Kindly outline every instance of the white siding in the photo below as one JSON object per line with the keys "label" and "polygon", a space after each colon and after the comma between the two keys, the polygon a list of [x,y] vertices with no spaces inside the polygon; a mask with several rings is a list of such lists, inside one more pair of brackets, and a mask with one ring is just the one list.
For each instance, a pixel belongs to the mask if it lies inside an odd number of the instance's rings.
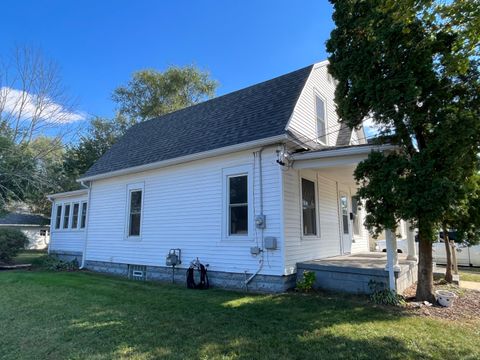
{"label": "white siding", "polygon": [[[164,266],[167,253],[172,248],[180,248],[182,252],[182,267],[187,268],[190,262],[198,257],[201,262],[209,264],[212,271],[245,272],[251,273],[257,270],[260,258],[250,255],[250,247],[261,243],[261,230],[254,231],[249,241],[224,239],[222,235],[223,219],[223,210],[225,199],[222,173],[224,169],[239,166],[251,166],[254,176],[254,213],[259,214],[259,184],[258,161],[254,161],[252,150],[160,169],[93,182],[91,189],[89,222],[86,259],[90,260],[158,266]],[[280,169],[276,161],[275,147],[263,150],[263,167],[264,209],[267,227],[264,231],[264,235],[277,237],[279,250],[265,252],[265,262],[261,274],[283,274],[281,215]],[[127,240],[125,236],[127,196],[126,190],[129,183],[144,183],[141,239],[137,241]]]}
{"label": "white siding", "polygon": [[312,71],[300,96],[288,125],[288,129],[293,131],[311,141],[318,137],[316,125],[315,102],[315,92],[326,100],[326,108],[327,120],[326,124],[327,146],[335,146],[337,139],[340,125],[336,111],[336,106],[334,102],[334,96],[335,86],[334,82],[328,73],[326,64],[324,62],[314,66]]}
{"label": "white siding", "polygon": [[[28,249],[34,249],[38,250],[42,249],[46,249],[48,245],[50,239],[48,234],[49,228],[47,227],[21,227],[20,230],[27,236],[29,240]],[[46,236],[40,235],[41,230],[48,232]]]}
{"label": "white siding", "polygon": [[88,197],[84,196],[58,198],[53,202],[52,207],[50,234],[50,241],[49,250],[58,251],[64,251],[83,252],[85,240],[85,229],[55,229],[55,224],[56,208],[58,204],[66,204],[81,203],[83,201],[87,201]]}
{"label": "white siding", "polygon": [[[312,171],[298,171],[291,169],[283,173],[284,199],[284,214],[285,222],[284,226],[285,248],[285,273],[289,274],[296,271],[295,267],[297,262],[333,256],[340,254],[339,223],[337,200],[336,182],[332,180],[322,177]],[[316,179],[318,192],[317,197],[319,213],[319,237],[306,237],[302,236],[301,220],[302,213],[301,208],[301,176],[304,175],[311,179]]]}

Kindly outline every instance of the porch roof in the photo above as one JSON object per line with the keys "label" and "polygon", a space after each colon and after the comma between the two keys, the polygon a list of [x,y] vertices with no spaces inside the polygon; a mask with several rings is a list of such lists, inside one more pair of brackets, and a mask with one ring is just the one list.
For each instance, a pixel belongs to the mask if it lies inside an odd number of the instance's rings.
{"label": "porch roof", "polygon": [[318,150],[294,154],[292,156],[293,162],[293,167],[297,169],[306,169],[313,168],[317,169],[339,167],[346,167],[358,164],[361,161],[367,158],[372,151],[378,151],[382,152],[395,150],[396,146],[389,144],[379,145],[365,144],[340,147],[331,147]]}

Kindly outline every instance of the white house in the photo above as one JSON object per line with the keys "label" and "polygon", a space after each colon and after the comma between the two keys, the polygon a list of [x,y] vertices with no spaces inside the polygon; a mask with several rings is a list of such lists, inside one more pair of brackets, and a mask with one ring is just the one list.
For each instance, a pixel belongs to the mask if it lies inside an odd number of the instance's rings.
{"label": "white house", "polygon": [[4,216],[0,217],[0,228],[6,228],[17,229],[23,232],[27,237],[29,241],[26,249],[37,250],[47,249],[50,237],[49,230],[49,219],[41,215],[19,212],[12,212],[7,214]]}
{"label": "white house", "polygon": [[[334,99],[335,82],[327,72],[327,62],[322,62],[273,79],[134,126],[100,159],[79,179],[85,190],[49,196],[53,203],[50,252],[78,258],[86,269],[132,276],[134,270],[149,279],[171,279],[172,268],[166,266],[165,261],[170,249],[180,249],[182,264],[176,268],[186,269],[193,259],[209,265],[209,276],[211,284],[227,287],[274,291],[282,291],[293,286],[298,262],[369,251],[368,233],[362,226],[364,215],[363,210],[358,210],[354,196],[356,189],[352,174],[356,164],[374,150],[383,151],[391,148],[368,145],[362,128],[353,132],[340,124],[336,115]],[[185,271],[177,271],[178,276],[184,276]]]}

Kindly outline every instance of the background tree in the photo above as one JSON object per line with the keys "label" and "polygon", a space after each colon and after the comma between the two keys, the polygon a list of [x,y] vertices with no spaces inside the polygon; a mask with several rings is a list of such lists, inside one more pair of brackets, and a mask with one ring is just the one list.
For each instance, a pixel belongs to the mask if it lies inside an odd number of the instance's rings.
{"label": "background tree", "polygon": [[478,154],[480,145],[479,96],[480,92],[478,59],[480,36],[478,29],[480,22],[480,8],[477,1],[471,0],[447,2],[400,0],[353,0],[341,1],[333,0],[335,26],[326,47],[331,54],[329,70],[338,82],[336,93],[337,110],[341,120],[352,128],[359,127],[367,116],[379,127],[379,142],[387,140],[398,146],[399,151],[388,153],[373,153],[356,168],[355,177],[360,185],[359,196],[366,200],[366,226],[377,232],[394,227],[399,219],[410,220],[419,230],[419,263],[417,299],[433,301],[432,242],[445,214],[451,206],[461,202],[464,184],[478,169]]}
{"label": "background tree", "polygon": [[182,67],[172,66],[162,73],[156,70],[142,70],[134,73],[131,79],[126,86],[118,87],[113,94],[113,100],[117,103],[120,113],[130,118],[140,121],[160,116],[200,102],[213,97],[218,86],[217,82],[211,79],[209,73],[201,70],[193,65]]}
{"label": "background tree", "polygon": [[[45,198],[45,194],[62,188],[58,171],[62,168],[63,142],[73,138],[78,130],[74,122],[83,118],[81,114],[75,112],[75,104],[63,85],[58,65],[54,62],[44,57],[40,50],[27,47],[18,47],[10,54],[4,55],[0,60],[0,210],[8,210],[8,204],[22,202],[30,206],[34,212],[49,213],[49,203]],[[55,135],[52,137],[46,136],[47,133]]]}
{"label": "background tree", "polygon": [[127,86],[117,88],[112,95],[120,110],[114,119],[96,118],[92,120],[87,134],[81,137],[80,141],[66,151],[64,167],[65,173],[70,180],[70,188],[74,188],[76,179],[85,172],[123,135],[128,128],[138,122],[163,115],[203,101],[214,96],[218,83],[210,78],[209,74],[193,66],[179,67],[169,67],[164,73],[154,70],[143,70],[134,73]]}
{"label": "background tree", "polygon": [[135,120],[130,120],[122,115],[117,115],[114,119],[109,119],[97,117],[92,119],[87,133],[81,137],[78,143],[69,147],[66,151],[64,158],[64,171],[67,179],[64,185],[66,189],[74,189],[78,187],[76,179],[90,168],[125,132],[129,127],[135,123]]}

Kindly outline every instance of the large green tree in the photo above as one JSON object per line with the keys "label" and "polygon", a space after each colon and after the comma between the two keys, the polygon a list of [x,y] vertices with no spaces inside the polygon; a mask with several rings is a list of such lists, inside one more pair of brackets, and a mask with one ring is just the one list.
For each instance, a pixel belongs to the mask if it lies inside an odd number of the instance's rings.
{"label": "large green tree", "polygon": [[478,155],[480,142],[480,88],[478,63],[480,32],[480,7],[477,0],[461,0],[449,2],[401,0],[333,0],[335,27],[327,44],[330,63],[329,70],[337,80],[336,99],[340,119],[352,128],[360,126],[366,118],[371,118],[380,129],[379,141],[388,141],[398,146],[398,151],[387,153],[374,152],[356,168],[355,176],[360,185],[359,195],[366,200],[366,225],[371,229],[394,228],[399,219],[410,220],[419,230],[419,262],[417,299],[433,301],[432,242],[445,214],[452,205],[462,201],[464,184],[478,169]]}
{"label": "large green tree", "polygon": [[214,96],[218,83],[211,79],[209,73],[191,65],[183,67],[172,66],[162,73],[156,70],[143,70],[135,72],[126,86],[121,86],[116,89],[113,94],[113,99],[118,105],[120,113],[129,117],[140,121],[163,115],[198,103]]}

